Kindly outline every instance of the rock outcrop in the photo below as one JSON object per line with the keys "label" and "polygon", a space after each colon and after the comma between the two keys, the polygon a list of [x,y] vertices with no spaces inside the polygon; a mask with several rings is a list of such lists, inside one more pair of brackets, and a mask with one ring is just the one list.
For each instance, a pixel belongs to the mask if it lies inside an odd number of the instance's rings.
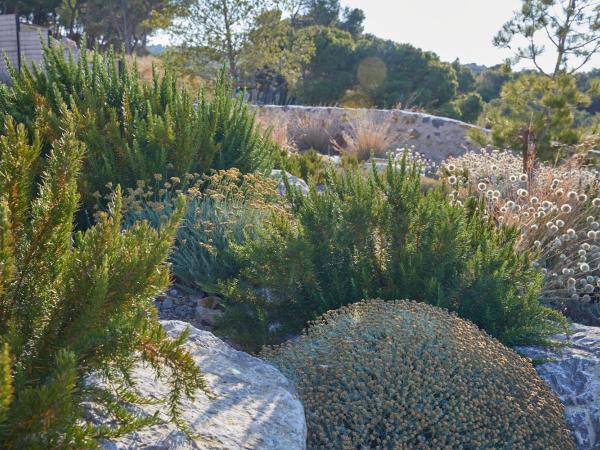
{"label": "rock outcrop", "polygon": [[277,169],[273,169],[270,176],[275,179],[280,181],[277,187],[277,191],[280,196],[285,195],[285,190],[284,175],[286,176],[290,187],[297,189],[305,195],[309,194],[309,188],[306,182],[302,179],[288,173],[288,172]]}
{"label": "rock outcrop", "polygon": [[344,131],[348,131],[350,120],[356,116],[364,116],[366,120],[374,122],[390,122],[390,132],[396,136],[395,147],[414,146],[416,151],[420,152],[433,161],[440,162],[451,156],[458,156],[470,150],[479,148],[467,140],[466,133],[472,129],[478,129],[485,133],[490,131],[457,120],[420,113],[402,110],[360,109],[353,109],[334,107],[283,106],[266,105],[258,108],[258,115],[268,123],[272,123],[283,118],[290,124],[296,123],[307,116],[327,124],[333,130],[334,138],[341,136]]}
{"label": "rock outcrop", "polygon": [[572,333],[569,337],[563,336],[557,336],[555,340],[568,346],[556,349],[543,349],[535,347],[522,347],[517,349],[522,353],[535,360],[549,361],[538,365],[536,369],[542,379],[546,381],[553,390],[560,398],[565,407],[567,420],[575,435],[579,449],[600,449],[600,328],[575,324],[572,328]]}
{"label": "rock outcrop", "polygon": [[[256,450],[301,450],[306,448],[306,426],[303,407],[297,396],[291,383],[273,366],[246,353],[235,350],[209,332],[192,328],[187,345],[194,359],[201,368],[212,392],[216,397],[213,401],[200,393],[194,401],[185,400],[182,417],[197,438],[191,441],[173,425],[167,423],[150,427],[124,436],[115,440],[104,442],[102,448],[106,450],[127,449],[176,449],[233,450],[239,449]],[[138,383],[138,393],[150,398],[163,397],[168,391],[166,384],[156,381],[152,371],[137,367],[134,378]],[[189,325],[178,321],[161,321],[169,334],[178,335]],[[145,405],[136,409],[141,414],[152,414],[162,406]]]}

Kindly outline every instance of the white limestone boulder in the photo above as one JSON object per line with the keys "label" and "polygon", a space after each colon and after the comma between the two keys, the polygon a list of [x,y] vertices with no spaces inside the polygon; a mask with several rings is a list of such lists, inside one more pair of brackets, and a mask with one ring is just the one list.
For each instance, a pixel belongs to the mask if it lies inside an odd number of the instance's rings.
{"label": "white limestone boulder", "polygon": [[[232,450],[240,449],[253,450],[304,450],[306,446],[306,425],[303,407],[291,383],[276,368],[260,359],[234,349],[209,332],[192,328],[186,346],[201,369],[210,388],[216,399],[212,400],[199,393],[194,401],[186,400],[183,406],[182,419],[186,422],[195,438],[192,442],[176,427],[169,423],[152,426],[110,441],[105,441],[102,446],[103,450],[138,449],[168,450],[173,449]],[[138,382],[138,393],[150,398],[163,398],[169,388],[162,382],[156,380],[153,371],[139,366],[135,371],[134,379]],[[178,335],[190,325],[180,321],[161,321],[169,335]],[[135,408],[139,414],[152,414],[158,409],[164,409],[164,405],[146,405]],[[97,415],[96,421],[102,421]]]}

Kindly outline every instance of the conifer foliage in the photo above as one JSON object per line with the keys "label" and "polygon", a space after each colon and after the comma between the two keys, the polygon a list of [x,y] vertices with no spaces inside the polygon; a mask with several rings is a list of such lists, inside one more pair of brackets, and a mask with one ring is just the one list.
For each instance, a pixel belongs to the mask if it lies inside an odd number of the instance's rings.
{"label": "conifer foliage", "polygon": [[271,169],[274,145],[256,126],[254,116],[242,98],[231,98],[232,87],[223,74],[216,83],[210,100],[203,92],[197,100],[184,88],[177,86],[177,80],[168,71],[161,77],[155,71],[150,84],[140,80],[136,67],[120,64],[113,53],[102,55],[97,52],[87,52],[83,47],[77,58],[65,57],[62,47],[45,47],[43,66],[30,69],[25,67],[19,72],[12,70],[12,87],[0,86],[0,113],[9,115],[27,125],[31,135],[38,128],[45,147],[60,135],[60,122],[64,111],[68,109],[73,113],[77,138],[85,144],[87,149],[82,168],[81,192],[86,210],[94,201],[94,194],[105,192],[107,183],[118,183],[125,187],[135,186],[136,180],[149,180],[156,172],[166,177],[196,172],[202,173],[211,168],[221,169],[236,167],[243,172]]}
{"label": "conifer foliage", "polygon": [[[226,283],[230,320],[225,321],[224,329],[240,340],[254,344],[268,334],[265,330],[274,330],[276,339],[288,332],[298,332],[317,316],[327,311],[371,297],[387,299],[408,298],[446,308],[471,321],[507,345],[537,343],[564,329],[565,317],[539,304],[541,274],[532,266],[529,254],[517,251],[519,232],[512,227],[499,227],[486,215],[480,204],[472,196],[463,203],[448,200],[447,193],[439,189],[423,193],[420,184],[420,168],[408,163],[405,157],[399,165],[391,161],[383,175],[375,170],[367,177],[353,170],[337,173],[329,171],[324,188],[320,191],[313,187],[307,196],[288,186],[288,199],[291,205],[292,216],[274,217],[257,238],[247,240],[236,249],[242,271],[238,280]],[[249,319],[244,329],[239,322],[245,313]]]}
{"label": "conifer foliage", "polygon": [[[42,145],[37,132],[31,141],[25,126],[7,119],[0,147],[0,448],[95,448],[97,439],[151,423],[158,418],[137,419],[123,407],[123,402],[143,401],[133,394],[131,372],[136,362],[145,361],[171,384],[171,394],[165,401],[174,419],[178,418],[178,407],[182,396],[192,396],[199,390],[206,390],[200,371],[182,345],[185,335],[173,340],[167,336],[157,320],[151,299],[168,285],[169,267],[165,264],[179,220],[184,210],[184,200],[180,199],[177,210],[159,233],[143,222],[121,232],[121,193],[117,188],[109,213],[101,215],[97,224],[85,232],[74,233],[73,223],[78,204],[77,182],[85,147],[76,138],[76,114],[63,111],[61,123],[62,136],[54,141],[47,155],[41,157]],[[82,401],[93,401],[105,408],[118,427],[95,427],[82,420]],[[89,383],[91,374],[108,383]],[[41,177],[33,177],[38,164]]]}

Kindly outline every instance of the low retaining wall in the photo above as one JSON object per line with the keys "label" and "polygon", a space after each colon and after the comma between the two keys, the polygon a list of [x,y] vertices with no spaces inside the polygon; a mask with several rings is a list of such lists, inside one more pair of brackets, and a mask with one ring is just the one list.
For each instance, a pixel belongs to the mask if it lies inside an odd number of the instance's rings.
{"label": "low retaining wall", "polygon": [[258,114],[268,122],[284,119],[291,125],[301,117],[309,115],[318,120],[322,120],[326,123],[331,123],[334,128],[334,135],[339,135],[347,129],[349,121],[354,116],[363,116],[368,120],[378,122],[389,121],[392,125],[392,131],[397,137],[396,147],[414,146],[416,151],[422,153],[428,158],[439,163],[450,156],[458,156],[470,150],[475,150],[479,147],[471,143],[466,138],[466,134],[470,129],[477,128],[486,133],[490,131],[454,119],[401,110],[355,109],[350,109],[334,107],[278,106],[266,105],[258,108]]}

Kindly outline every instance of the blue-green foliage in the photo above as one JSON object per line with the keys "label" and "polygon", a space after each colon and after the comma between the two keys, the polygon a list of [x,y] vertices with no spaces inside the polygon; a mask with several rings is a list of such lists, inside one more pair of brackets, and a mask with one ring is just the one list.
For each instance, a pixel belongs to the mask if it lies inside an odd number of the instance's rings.
{"label": "blue-green foliage", "polygon": [[187,208],[178,229],[175,246],[170,258],[172,272],[179,286],[185,290],[195,292],[215,293],[219,291],[217,284],[221,280],[236,276],[240,271],[231,249],[236,245],[242,244],[248,236],[254,236],[270,214],[270,207],[278,204],[274,190],[274,183],[257,175],[242,175],[235,170],[217,172],[200,180],[185,181],[178,187],[178,180],[171,179],[170,188],[161,190],[156,185],[151,198],[134,194],[134,200],[128,203],[125,226],[131,225],[141,220],[146,220],[155,228],[159,228],[175,211],[176,190],[182,190],[188,197]]}

